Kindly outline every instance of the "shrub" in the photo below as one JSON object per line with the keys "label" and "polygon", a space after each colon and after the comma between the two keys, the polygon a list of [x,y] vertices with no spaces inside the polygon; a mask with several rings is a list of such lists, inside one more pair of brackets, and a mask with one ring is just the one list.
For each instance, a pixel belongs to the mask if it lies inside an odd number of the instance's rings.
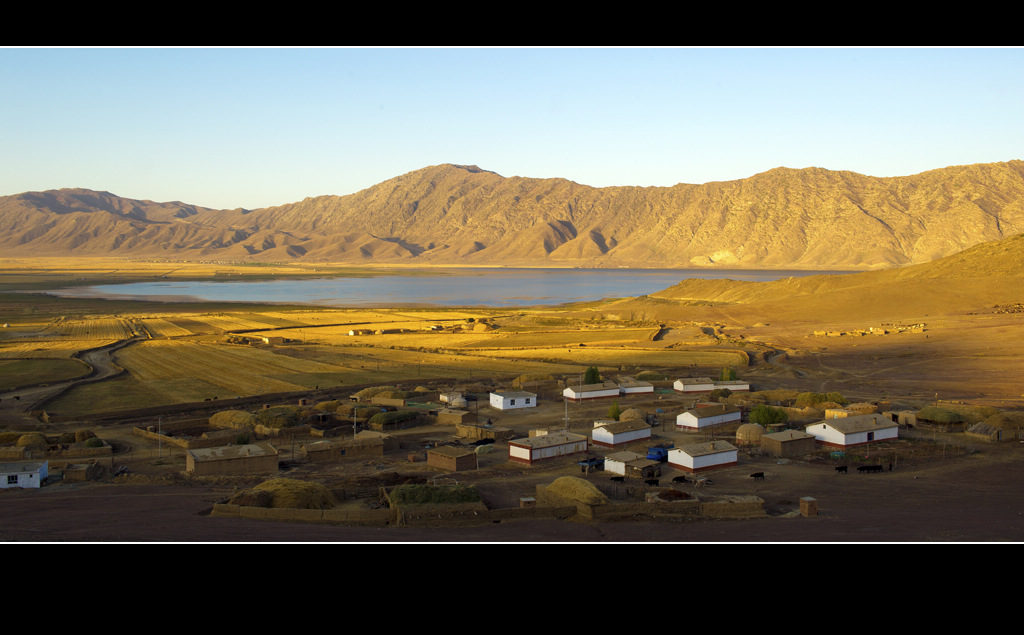
{"label": "shrub", "polygon": [[102,439],[94,437],[89,439],[84,442],[85,447],[91,448],[104,447],[105,444]]}
{"label": "shrub", "polygon": [[749,418],[750,422],[757,423],[766,427],[770,425],[784,423],[788,422],[789,418],[788,414],[785,410],[761,404],[756,406],[751,410]]}
{"label": "shrub", "polygon": [[583,380],[583,385],[597,384],[603,382],[598,368],[594,366],[590,366],[586,371]]}
{"label": "shrub", "polygon": [[609,407],[608,412],[608,417],[617,421],[619,420],[622,413],[621,409],[617,401],[612,404],[614,405]]}

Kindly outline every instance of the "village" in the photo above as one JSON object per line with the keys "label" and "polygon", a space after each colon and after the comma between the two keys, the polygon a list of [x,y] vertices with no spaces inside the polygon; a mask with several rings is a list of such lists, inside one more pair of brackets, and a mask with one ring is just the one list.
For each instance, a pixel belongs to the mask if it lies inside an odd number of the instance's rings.
{"label": "village", "polygon": [[33,488],[108,482],[136,482],[159,473],[184,481],[231,484],[235,493],[214,505],[214,516],[359,526],[452,526],[543,519],[587,521],[721,519],[814,516],[820,512],[814,496],[794,496],[783,505],[759,495],[759,487],[785,464],[839,477],[897,470],[934,456],[927,434],[959,434],[965,444],[950,448],[949,455],[969,453],[968,442],[992,443],[1020,439],[1020,420],[994,417],[972,424],[949,408],[895,409],[887,401],[848,403],[842,395],[757,390],[729,369],[704,369],[707,375],[674,378],[653,372],[603,377],[592,367],[585,377],[520,376],[513,381],[456,385],[437,382],[407,390],[399,386],[370,386],[357,391],[295,398],[292,403],[245,400],[248,408],[217,409],[205,404],[208,417],[191,410],[112,428],[61,434],[60,439],[27,433],[0,446],[0,487]]}

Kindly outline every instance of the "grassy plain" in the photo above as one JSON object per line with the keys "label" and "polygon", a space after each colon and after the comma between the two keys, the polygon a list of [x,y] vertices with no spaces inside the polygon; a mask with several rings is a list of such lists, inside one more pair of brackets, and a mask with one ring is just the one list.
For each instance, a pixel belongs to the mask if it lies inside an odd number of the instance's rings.
{"label": "grassy plain", "polygon": [[[916,279],[901,270],[874,284],[866,273],[857,278],[827,276],[768,285],[700,281],[648,297],[542,309],[330,309],[293,306],[209,302],[152,302],[59,297],[25,291],[80,284],[172,277],[195,279],[260,278],[282,276],[364,275],[368,270],[286,265],[256,266],[87,259],[31,261],[0,260],[0,359],[18,363],[0,364],[0,386],[11,388],[65,377],[72,366],[29,364],[31,360],[60,360],[69,365],[83,351],[137,334],[139,341],[114,353],[114,362],[125,371],[114,379],[74,387],[45,405],[50,413],[87,413],[362,384],[415,384],[439,377],[459,381],[489,378],[506,381],[523,373],[574,377],[593,364],[612,376],[654,369],[672,375],[713,372],[725,366],[741,368],[741,375],[764,386],[814,390],[845,390],[868,399],[903,398],[921,405],[935,398],[979,400],[1011,407],[1022,405],[1018,361],[1024,353],[1024,320],[1019,313],[995,310],[993,297],[1019,303],[1021,292],[1003,279],[983,285],[983,271],[968,270],[973,276]],[[927,323],[924,331],[865,336],[856,330],[894,324]],[[834,337],[813,334],[821,330],[848,334]]]}

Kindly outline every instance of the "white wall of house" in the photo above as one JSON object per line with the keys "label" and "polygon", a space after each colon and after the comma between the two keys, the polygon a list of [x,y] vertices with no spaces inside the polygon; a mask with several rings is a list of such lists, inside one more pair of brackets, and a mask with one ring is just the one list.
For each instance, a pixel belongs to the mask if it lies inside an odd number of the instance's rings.
{"label": "white wall of house", "polygon": [[709,392],[715,389],[715,385],[714,382],[700,383],[690,383],[684,384],[682,380],[676,380],[673,386],[676,391],[685,392]]}
{"label": "white wall of house", "polygon": [[489,400],[491,406],[503,410],[536,407],[537,400],[535,394],[529,393],[517,393],[511,394],[495,393],[491,392]]}
{"label": "white wall of house", "polygon": [[817,442],[825,443],[837,446],[850,446],[898,438],[898,427],[883,428],[876,430],[868,430],[843,434],[844,433],[823,422],[810,425],[805,428],[806,432],[814,436]]}
{"label": "white wall of house", "polygon": [[688,454],[680,448],[669,449],[668,456],[668,462],[671,467],[686,469],[690,471],[699,471],[720,466],[735,464],[738,459],[738,449],[727,450],[712,454],[707,454],[694,457]]}
{"label": "white wall of house", "polygon": [[691,428],[695,429],[704,428],[713,425],[741,420],[741,412],[737,411],[714,416],[699,418],[691,412],[686,412],[677,416],[676,422],[676,426],[680,428]]}
{"label": "white wall of house", "polygon": [[594,443],[596,443],[608,446],[613,446],[638,441],[651,438],[651,428],[622,432],[613,434],[604,427],[598,427],[593,429],[592,436]]}
{"label": "white wall of house", "polygon": [[48,477],[48,461],[41,464],[27,464],[23,465],[13,464],[5,464],[0,472],[0,488],[4,489],[9,488],[40,488],[43,481]]}

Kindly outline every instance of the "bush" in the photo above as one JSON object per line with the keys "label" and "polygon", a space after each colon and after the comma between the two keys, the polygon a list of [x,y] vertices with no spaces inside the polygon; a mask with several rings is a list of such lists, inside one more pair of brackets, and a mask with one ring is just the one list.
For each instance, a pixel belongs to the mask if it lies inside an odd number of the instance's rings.
{"label": "bush", "polygon": [[608,412],[608,417],[619,422],[622,411],[617,401],[612,404],[614,405],[609,407]]}
{"label": "bush", "polygon": [[591,365],[586,371],[583,380],[583,384],[586,385],[597,384],[603,382],[598,368]]}
{"label": "bush", "polygon": [[784,410],[761,404],[756,406],[751,410],[749,418],[750,422],[759,424],[766,427],[770,425],[784,423],[788,422],[789,418],[788,413]]}
{"label": "bush", "polygon": [[89,439],[84,442],[85,447],[90,448],[104,447],[105,444],[102,439],[94,437]]}

